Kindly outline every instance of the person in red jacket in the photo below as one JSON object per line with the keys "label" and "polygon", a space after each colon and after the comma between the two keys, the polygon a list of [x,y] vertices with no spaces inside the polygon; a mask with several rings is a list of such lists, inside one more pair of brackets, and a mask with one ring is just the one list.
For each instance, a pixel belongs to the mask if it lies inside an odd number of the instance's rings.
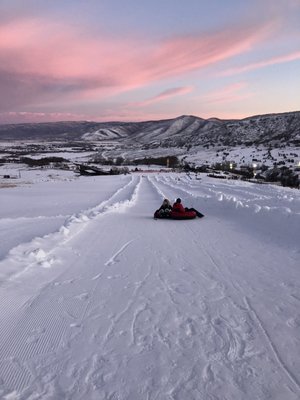
{"label": "person in red jacket", "polygon": [[196,212],[196,215],[200,218],[204,217],[204,215],[195,209],[193,208],[189,208],[183,207],[182,203],[180,198],[177,198],[175,204],[174,202],[173,207],[172,209],[177,212],[183,213],[187,211],[192,211]]}
{"label": "person in red jacket", "polygon": [[180,212],[180,213],[184,213],[186,211],[181,202],[181,200],[182,199],[178,198],[177,199],[173,205],[173,211]]}

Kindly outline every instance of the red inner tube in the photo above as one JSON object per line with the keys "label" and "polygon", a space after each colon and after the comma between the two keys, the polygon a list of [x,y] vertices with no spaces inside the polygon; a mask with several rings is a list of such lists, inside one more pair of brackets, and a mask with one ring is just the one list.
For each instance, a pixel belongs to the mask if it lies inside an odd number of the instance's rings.
{"label": "red inner tube", "polygon": [[194,219],[196,216],[196,212],[192,211],[179,212],[175,211],[171,211],[171,213],[170,214],[166,216],[164,215],[160,215],[158,210],[157,209],[154,215],[154,218],[167,219],[176,219],[180,220],[187,219]]}
{"label": "red inner tube", "polygon": [[194,211],[186,211],[182,213],[182,212],[171,211],[171,218],[174,219],[192,219],[196,217],[196,212]]}

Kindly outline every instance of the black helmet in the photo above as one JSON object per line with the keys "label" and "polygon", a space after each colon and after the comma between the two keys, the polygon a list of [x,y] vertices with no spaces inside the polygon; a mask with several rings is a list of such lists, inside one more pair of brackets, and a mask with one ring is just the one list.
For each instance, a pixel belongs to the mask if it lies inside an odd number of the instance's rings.
{"label": "black helmet", "polygon": [[181,203],[181,199],[179,198],[177,198],[176,201],[176,203]]}

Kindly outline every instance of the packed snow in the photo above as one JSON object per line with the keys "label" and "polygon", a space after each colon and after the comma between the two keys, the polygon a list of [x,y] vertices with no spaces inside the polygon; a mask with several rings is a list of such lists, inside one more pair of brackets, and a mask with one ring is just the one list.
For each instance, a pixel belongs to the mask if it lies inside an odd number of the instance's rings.
{"label": "packed snow", "polygon": [[[0,398],[7,400],[80,400],[144,400],[245,400],[250,399],[295,400],[300,398],[300,282],[299,278],[300,190],[236,181],[212,179],[203,174],[152,173],[94,177],[77,177],[69,171],[22,172],[21,177],[0,187],[0,297]],[[173,201],[180,196],[185,206],[193,207],[205,214],[205,218],[190,220],[154,220],[153,215],[165,196]]]}

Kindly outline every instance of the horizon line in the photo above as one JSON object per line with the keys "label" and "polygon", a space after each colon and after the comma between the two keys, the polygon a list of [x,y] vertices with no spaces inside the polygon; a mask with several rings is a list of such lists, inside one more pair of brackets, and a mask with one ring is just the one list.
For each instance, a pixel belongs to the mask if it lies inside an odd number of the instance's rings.
{"label": "horizon line", "polygon": [[99,121],[92,119],[76,119],[52,121],[51,120],[47,121],[42,121],[38,122],[32,121],[33,122],[28,121],[20,122],[0,122],[0,126],[9,125],[27,125],[48,124],[71,123],[94,123],[98,124],[113,123],[120,123],[124,124],[153,122],[173,120],[182,118],[187,117],[192,117],[204,120],[214,120],[227,121],[234,120],[236,121],[265,116],[290,114],[300,113],[300,110],[293,110],[295,111],[274,112],[262,114],[256,114],[241,118],[225,118],[215,117],[204,118],[197,115],[191,114],[185,114],[179,115],[175,117],[158,119],[133,120],[129,121],[121,120],[113,120]]}

